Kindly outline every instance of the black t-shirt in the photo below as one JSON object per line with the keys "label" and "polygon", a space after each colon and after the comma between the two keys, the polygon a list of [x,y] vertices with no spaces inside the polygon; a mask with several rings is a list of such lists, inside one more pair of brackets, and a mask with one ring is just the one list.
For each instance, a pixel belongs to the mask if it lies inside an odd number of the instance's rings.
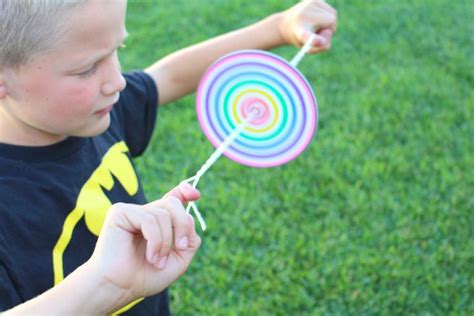
{"label": "black t-shirt", "polygon": [[[87,138],[70,137],[59,143],[42,147],[29,147],[0,144],[0,311],[11,308],[44,292],[59,282],[91,256],[108,208],[118,202],[145,204],[146,199],[131,159],[142,154],[150,140],[155,123],[158,99],[156,87],[152,78],[142,72],[124,74],[127,84],[111,114],[111,124],[107,131],[98,136]],[[167,291],[159,295],[140,301],[123,313],[134,315],[169,315]]]}

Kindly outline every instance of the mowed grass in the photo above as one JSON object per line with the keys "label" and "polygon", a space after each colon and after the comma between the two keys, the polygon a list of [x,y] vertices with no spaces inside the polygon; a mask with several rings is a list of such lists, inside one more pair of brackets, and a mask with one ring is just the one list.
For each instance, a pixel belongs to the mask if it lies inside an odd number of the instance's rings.
{"label": "mowed grass", "polygon": [[[318,99],[320,116],[317,134],[306,151],[293,162],[277,168],[255,169],[239,165],[223,156],[202,179],[199,186],[203,196],[198,205],[210,228],[201,234],[203,243],[189,270],[171,289],[171,304],[175,315],[474,315],[474,244],[473,239],[474,211],[474,125],[472,116],[474,108],[474,8],[469,1],[360,1],[330,1],[339,11],[338,30],[330,53],[306,57],[299,67],[313,86]],[[169,53],[188,45],[253,22],[271,13],[289,7],[294,1],[209,0],[205,1],[161,0],[157,1],[130,1],[127,22],[130,38],[120,56],[125,70],[143,68]],[[136,162],[149,198],[158,198],[177,183],[195,173],[214,150],[199,127],[193,95],[161,109],[154,137],[146,154]],[[285,47],[273,51],[289,60],[298,52],[295,47]]]}

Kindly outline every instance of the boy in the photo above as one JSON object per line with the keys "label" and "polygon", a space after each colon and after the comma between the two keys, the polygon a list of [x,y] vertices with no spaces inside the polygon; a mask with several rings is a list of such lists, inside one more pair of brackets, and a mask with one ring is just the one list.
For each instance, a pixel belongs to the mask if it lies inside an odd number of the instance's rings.
{"label": "boy", "polygon": [[268,49],[287,44],[302,45],[312,32],[318,33],[311,52],[315,53],[329,49],[336,22],[336,11],[323,1],[303,1],[286,11],[274,14],[255,24],[179,51],[162,59],[142,72],[135,72],[122,75],[116,51],[126,36],[125,22],[126,2],[105,0],[32,1],[2,0],[0,4],[0,156],[0,310],[12,309],[10,313],[27,313],[108,314],[114,312],[138,315],[169,315],[166,287],[185,271],[200,243],[192,221],[185,213],[182,203],[199,198],[197,191],[184,184],[173,190],[163,199],[147,204],[141,185],[133,167],[132,158],[141,155],[149,142],[155,122],[157,104],[162,105],[177,100],[195,89],[204,70],[217,58],[234,50],[247,48]]}

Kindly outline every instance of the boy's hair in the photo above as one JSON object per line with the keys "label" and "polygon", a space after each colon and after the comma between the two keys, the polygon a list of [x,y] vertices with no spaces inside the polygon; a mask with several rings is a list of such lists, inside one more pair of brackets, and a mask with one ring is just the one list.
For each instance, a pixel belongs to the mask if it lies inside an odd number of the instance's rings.
{"label": "boy's hair", "polygon": [[0,0],[0,68],[16,68],[29,62],[34,55],[52,48],[65,32],[65,24],[77,8],[88,0]]}

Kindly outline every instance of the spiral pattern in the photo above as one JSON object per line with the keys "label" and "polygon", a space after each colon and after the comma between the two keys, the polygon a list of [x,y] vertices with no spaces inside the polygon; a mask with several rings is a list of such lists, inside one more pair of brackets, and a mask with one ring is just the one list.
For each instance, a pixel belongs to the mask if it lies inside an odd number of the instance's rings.
{"label": "spiral pattern", "polygon": [[202,130],[214,146],[218,147],[235,128],[251,114],[251,119],[241,134],[224,153],[227,157],[239,163],[254,167],[271,167],[281,165],[297,157],[308,145],[316,129],[318,116],[316,98],[308,82],[300,72],[283,59],[269,52],[254,50],[244,50],[227,55],[215,62],[205,73],[198,88],[197,99],[197,113]]}

